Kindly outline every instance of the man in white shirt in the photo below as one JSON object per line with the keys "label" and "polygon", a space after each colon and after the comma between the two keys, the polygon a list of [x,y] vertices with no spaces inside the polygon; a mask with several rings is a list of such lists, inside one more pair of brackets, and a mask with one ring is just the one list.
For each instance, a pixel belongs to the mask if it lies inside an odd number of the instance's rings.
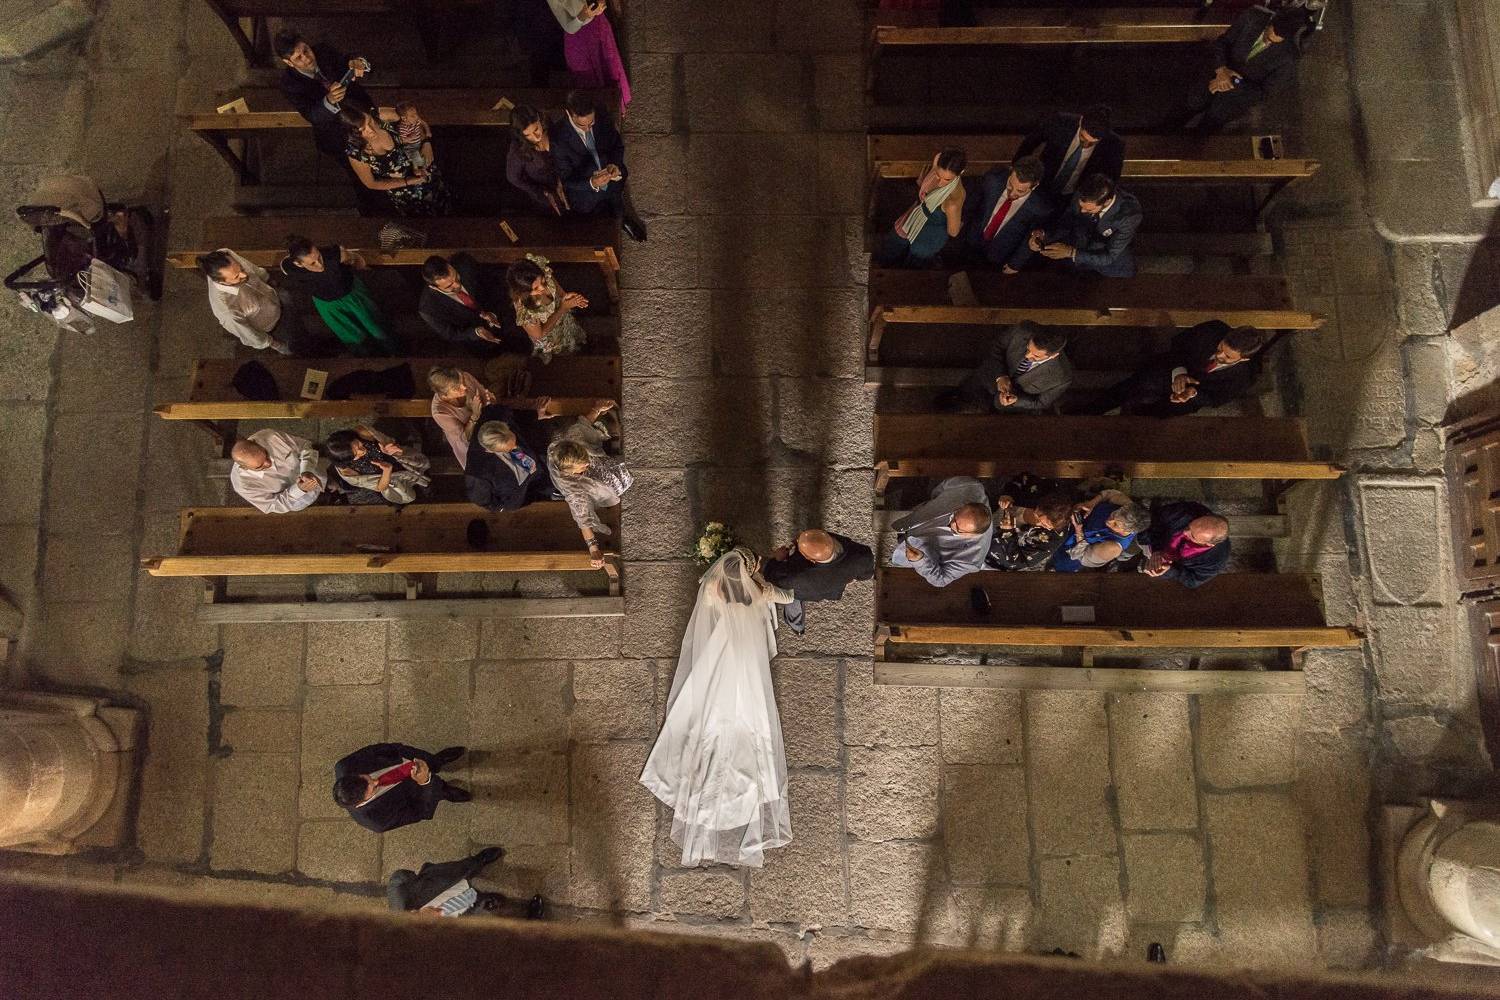
{"label": "man in white shirt", "polygon": [[230,451],[234,465],[230,473],[230,482],[236,493],[261,511],[267,513],[285,513],[304,509],[315,503],[327,485],[328,464],[309,441],[278,430],[264,429],[236,441]]}
{"label": "man in white shirt", "polygon": [[279,334],[283,315],[283,304],[277,291],[267,282],[268,272],[225,247],[199,256],[196,262],[206,278],[211,309],[224,329],[247,346],[256,349],[270,348],[283,355],[292,353],[285,337]]}
{"label": "man in white shirt", "polygon": [[[507,907],[510,902],[503,895],[478,890],[471,882],[485,867],[502,859],[505,851],[498,847],[488,847],[471,856],[457,861],[439,863],[425,862],[419,870],[397,869],[390,876],[387,888],[387,901],[391,909],[398,912],[410,912],[427,917],[455,917],[487,913],[502,914],[509,908],[518,917],[523,910],[520,901]],[[544,901],[539,894],[523,905],[525,917],[539,920],[544,914]]]}

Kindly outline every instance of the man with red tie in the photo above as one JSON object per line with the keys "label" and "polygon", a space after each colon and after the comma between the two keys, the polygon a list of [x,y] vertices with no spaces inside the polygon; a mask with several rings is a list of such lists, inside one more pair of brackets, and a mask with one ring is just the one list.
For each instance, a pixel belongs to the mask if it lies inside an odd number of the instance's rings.
{"label": "man with red tie", "polygon": [[1041,187],[1042,165],[1038,157],[1028,156],[1017,159],[1009,168],[995,167],[985,174],[981,183],[981,197],[971,201],[962,233],[962,244],[968,257],[976,261],[982,260],[1000,268],[1007,274],[1016,274],[1034,255],[1028,244],[1028,235],[1033,229],[1045,226],[1055,210],[1053,202]]}
{"label": "man with red tie", "polygon": [[466,348],[468,353],[482,355],[502,353],[531,354],[531,340],[514,324],[513,309],[507,304],[503,305],[504,313],[498,313],[490,307],[491,301],[500,297],[491,295],[482,284],[478,262],[467,254],[456,254],[450,260],[436,255],[429,257],[421,270],[425,285],[418,306],[419,316],[443,339]]}

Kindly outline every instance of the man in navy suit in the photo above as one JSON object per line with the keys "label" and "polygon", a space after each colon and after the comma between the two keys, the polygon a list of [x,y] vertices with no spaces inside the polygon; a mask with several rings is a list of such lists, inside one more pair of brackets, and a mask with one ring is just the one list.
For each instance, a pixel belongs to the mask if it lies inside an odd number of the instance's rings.
{"label": "man in navy suit", "polygon": [[1094,272],[1107,277],[1131,277],[1137,271],[1130,244],[1142,221],[1143,214],[1138,200],[1102,174],[1095,174],[1081,182],[1072,204],[1059,221],[1046,230],[1038,229],[1031,233],[1029,244],[1032,250],[1074,269]]}
{"label": "man in navy suit", "polygon": [[1295,39],[1310,27],[1309,15],[1303,10],[1284,10],[1274,14],[1260,7],[1252,7],[1238,16],[1227,30],[1213,43],[1213,72],[1209,80],[1196,83],[1189,100],[1189,121],[1201,114],[1201,120],[1187,131],[1191,134],[1205,136],[1218,132],[1227,124],[1244,115],[1275,91],[1283,88],[1295,78],[1297,62],[1301,54]]}
{"label": "man in navy suit", "polygon": [[582,214],[606,211],[622,219],[622,229],[634,240],[643,241],[647,238],[644,224],[626,209],[624,185],[628,175],[623,139],[613,123],[598,114],[591,96],[587,92],[573,91],[566,96],[564,117],[553,124],[550,131],[552,153],[571,211]]}
{"label": "man in navy suit", "polygon": [[1014,160],[1038,154],[1042,162],[1043,187],[1055,202],[1063,203],[1073,195],[1083,180],[1099,173],[1117,182],[1122,174],[1125,156],[1124,140],[1110,128],[1110,108],[1097,104],[1080,114],[1059,113],[1046,118],[1024,139],[1016,151]]}
{"label": "man in navy suit", "polygon": [[[321,151],[346,162],[347,129],[339,119],[338,111],[343,104],[369,111],[375,107],[368,93],[357,81],[364,75],[366,63],[359,57],[347,57],[332,47],[324,44],[312,45],[294,31],[282,31],[275,36],[274,45],[278,57],[284,65],[280,86],[288,101],[311,125],[316,146]],[[355,78],[345,86],[338,83],[348,70]]]}
{"label": "man in navy suit", "polygon": [[1032,229],[1044,226],[1053,214],[1054,203],[1039,186],[1043,170],[1041,161],[1032,155],[1014,161],[1009,169],[994,167],[981,180],[981,196],[969,202],[962,234],[962,245],[968,257],[1000,267],[1007,274],[1016,274],[1030,259],[1033,253],[1027,242]]}

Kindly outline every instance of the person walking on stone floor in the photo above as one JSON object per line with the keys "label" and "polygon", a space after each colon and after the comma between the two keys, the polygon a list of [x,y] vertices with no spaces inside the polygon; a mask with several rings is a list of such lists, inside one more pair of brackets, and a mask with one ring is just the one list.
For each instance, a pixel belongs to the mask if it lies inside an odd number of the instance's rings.
{"label": "person walking on stone floor", "polygon": [[794,634],[803,635],[806,627],[804,604],[809,602],[841,600],[849,583],[874,578],[874,555],[870,548],[849,538],[821,529],[805,529],[796,535],[792,544],[776,549],[762,564],[761,573],[768,582],[792,592],[795,599],[779,606],[783,620]]}
{"label": "person walking on stone floor", "polygon": [[432,818],[440,801],[467,802],[473,797],[470,792],[439,777],[439,772],[463,756],[467,749],[462,746],[448,747],[435,754],[401,743],[380,743],[364,747],[337,761],[334,771],[333,799],[362,827],[380,833]]}

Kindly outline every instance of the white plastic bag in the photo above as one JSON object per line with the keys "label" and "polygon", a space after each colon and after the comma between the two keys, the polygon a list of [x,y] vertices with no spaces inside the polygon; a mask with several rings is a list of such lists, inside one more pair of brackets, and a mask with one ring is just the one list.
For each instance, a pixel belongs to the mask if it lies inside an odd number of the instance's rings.
{"label": "white plastic bag", "polygon": [[130,276],[111,267],[96,257],[86,271],[80,272],[78,279],[84,293],[81,308],[93,316],[115,323],[125,323],[133,320],[133,309],[131,301],[132,281]]}

